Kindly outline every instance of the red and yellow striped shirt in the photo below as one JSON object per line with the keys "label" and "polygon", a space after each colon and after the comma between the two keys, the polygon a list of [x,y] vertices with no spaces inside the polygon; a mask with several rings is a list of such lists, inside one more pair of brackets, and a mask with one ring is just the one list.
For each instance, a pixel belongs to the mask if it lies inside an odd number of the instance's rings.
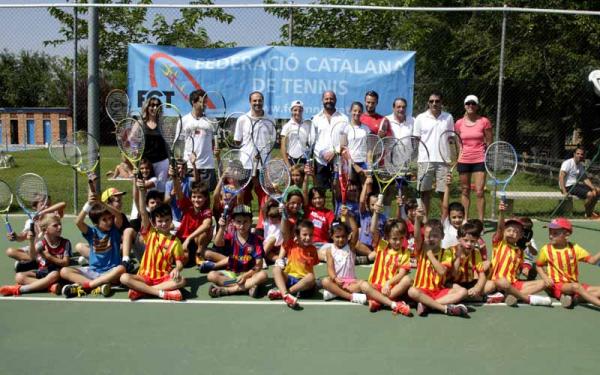
{"label": "red and yellow striped shirt", "polygon": [[[435,269],[427,256],[425,251],[421,251],[418,255],[417,261],[418,261],[417,269],[413,285],[414,287],[433,291],[439,290],[443,288],[445,283],[446,277],[439,274]],[[449,249],[443,249],[435,254],[436,259],[442,264],[442,266],[449,270],[452,266],[453,258],[453,252]]]}
{"label": "red and yellow striped shirt", "polygon": [[578,282],[578,261],[587,261],[591,256],[588,251],[576,244],[569,243],[568,246],[562,249],[556,249],[550,244],[543,246],[538,256],[536,263],[539,267],[547,266],[546,271],[549,277],[556,283],[571,283]]}
{"label": "red and yellow striped shirt", "polygon": [[504,240],[503,240],[493,242],[493,248],[491,268],[491,280],[497,280],[501,278],[505,278],[512,283],[517,281],[517,277],[523,264],[523,252],[515,245],[511,245]]}
{"label": "red and yellow striped shirt", "polygon": [[[476,280],[475,275],[476,273],[483,272],[483,261],[481,253],[478,249],[472,249],[469,255],[464,253],[460,259],[460,263],[457,272],[453,276],[453,281],[457,283],[468,283]],[[457,246],[451,248],[456,259]]]}
{"label": "red and yellow striped shirt", "polygon": [[393,250],[385,240],[381,239],[378,244],[376,250],[376,257],[368,279],[368,283],[375,285],[382,285],[392,278],[402,269],[410,271],[410,250],[403,247],[398,250]]}
{"label": "red and yellow striped shirt", "polygon": [[141,233],[146,247],[139,267],[138,275],[147,277],[151,279],[159,279],[169,274],[173,268],[173,263],[177,260],[183,260],[183,249],[180,240],[176,237],[172,235],[166,235],[159,232],[153,227],[148,228],[143,228]]}

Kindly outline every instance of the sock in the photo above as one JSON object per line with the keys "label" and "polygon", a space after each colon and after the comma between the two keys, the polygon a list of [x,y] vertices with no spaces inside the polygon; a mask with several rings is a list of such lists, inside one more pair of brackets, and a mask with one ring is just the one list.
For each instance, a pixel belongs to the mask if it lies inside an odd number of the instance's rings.
{"label": "sock", "polygon": [[90,284],[90,282],[89,281],[85,281],[82,285],[82,287],[84,290],[88,290],[91,289]]}
{"label": "sock", "polygon": [[528,305],[529,303],[530,305],[531,296],[528,296],[526,301]]}
{"label": "sock", "polygon": [[30,291],[31,289],[32,288],[28,285],[23,285],[22,287],[21,285],[19,289],[20,293],[26,293]]}
{"label": "sock", "polygon": [[164,290],[160,290],[159,293],[159,298],[162,298],[160,299],[164,298],[165,294],[165,291]]}
{"label": "sock", "polygon": [[448,312],[448,306],[446,305],[444,305],[444,314],[447,314]]}
{"label": "sock", "polygon": [[392,302],[391,307],[392,310],[396,309],[397,305],[397,304],[396,302]]}

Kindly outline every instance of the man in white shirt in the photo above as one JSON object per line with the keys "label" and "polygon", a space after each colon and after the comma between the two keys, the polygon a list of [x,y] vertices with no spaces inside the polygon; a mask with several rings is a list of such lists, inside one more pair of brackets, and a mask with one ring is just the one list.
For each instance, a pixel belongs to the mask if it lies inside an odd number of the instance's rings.
{"label": "man in white shirt", "polygon": [[192,164],[190,160],[190,155],[193,151],[196,155],[196,167],[198,170],[200,180],[208,183],[210,190],[213,190],[216,186],[215,162],[214,157],[216,150],[214,150],[215,144],[213,140],[213,125],[207,119],[204,114],[204,107],[205,91],[201,89],[190,92],[189,101],[192,107],[191,112],[182,117],[182,132],[186,138],[184,152],[184,158],[187,162],[187,166],[188,170],[192,169]]}
{"label": "man in white shirt", "polygon": [[406,116],[407,100],[403,98],[399,97],[394,100],[392,108],[393,112],[386,116],[391,126],[391,129],[394,137],[399,139],[405,137],[413,135],[414,119],[412,116]]}
{"label": "man in white shirt", "polygon": [[429,97],[428,102],[428,110],[418,115],[415,121],[413,131],[413,135],[419,138],[426,145],[429,155],[429,166],[426,171],[422,168],[427,160],[427,152],[420,146],[418,158],[419,163],[418,180],[422,182],[416,187],[422,192],[422,198],[426,216],[428,215],[433,187],[434,177],[436,182],[436,191],[443,194],[445,187],[445,182],[448,171],[446,166],[440,153],[439,144],[439,139],[444,131],[452,131],[454,128],[454,121],[452,115],[442,111],[442,95],[438,92],[432,92]]}
{"label": "man in white shirt", "polygon": [[585,159],[585,152],[583,148],[579,147],[574,152],[573,158],[564,161],[561,165],[559,176],[559,185],[561,192],[565,195],[569,194],[574,195],[585,201],[584,205],[586,218],[591,218],[595,219],[600,217],[594,210],[597,201],[600,196],[600,188],[594,186],[591,180],[586,176],[583,162]]}
{"label": "man in white shirt", "polygon": [[315,146],[314,155],[316,161],[315,182],[315,186],[327,188],[331,188],[332,184],[333,170],[332,162],[335,155],[332,144],[331,135],[331,131],[332,127],[338,124],[342,125],[339,129],[344,129],[349,122],[347,116],[337,111],[336,106],[337,100],[336,95],[333,91],[329,90],[324,92],[322,96],[323,110],[314,116],[312,120],[317,129],[318,134],[317,141]]}

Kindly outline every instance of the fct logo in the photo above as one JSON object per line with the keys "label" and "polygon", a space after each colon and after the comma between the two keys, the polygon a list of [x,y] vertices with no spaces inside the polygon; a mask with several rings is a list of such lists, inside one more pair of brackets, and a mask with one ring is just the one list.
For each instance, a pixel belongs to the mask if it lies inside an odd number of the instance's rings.
{"label": "fct logo", "polygon": [[[147,90],[137,90],[137,108],[141,108],[145,100],[150,99],[148,98],[155,97],[160,98],[163,103],[172,104],[172,99],[176,93],[173,91]],[[163,99],[164,96],[164,101]]]}

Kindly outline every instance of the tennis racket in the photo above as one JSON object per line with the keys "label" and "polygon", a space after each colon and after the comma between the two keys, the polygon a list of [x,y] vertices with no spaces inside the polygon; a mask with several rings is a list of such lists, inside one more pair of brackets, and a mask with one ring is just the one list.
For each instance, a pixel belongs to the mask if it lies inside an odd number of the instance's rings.
{"label": "tennis racket", "polygon": [[240,149],[240,144],[235,141],[235,136],[236,124],[238,123],[238,119],[245,117],[249,118],[246,113],[240,112],[234,112],[227,116],[221,125],[218,129],[218,136],[219,144],[221,149]]}
{"label": "tennis racket", "polygon": [[138,172],[138,177],[141,178],[139,174],[139,164],[143,154],[145,145],[144,125],[138,120],[131,118],[126,118],[120,122],[116,127],[116,137],[117,145],[122,154],[129,160]]}
{"label": "tennis racket", "polygon": [[441,135],[439,141],[439,145],[438,145],[440,153],[442,159],[449,169],[450,174],[454,171],[462,152],[462,140],[459,134],[453,131],[444,131]]}
{"label": "tennis racket", "polygon": [[255,119],[251,118],[252,123],[251,130],[251,141],[254,147],[256,160],[256,164],[255,168],[263,167],[267,161],[272,150],[276,142],[277,136],[276,126],[274,122],[265,118],[257,118]]}
{"label": "tennis racket", "polygon": [[485,155],[485,167],[488,174],[494,181],[496,186],[501,185],[501,199],[504,204],[506,201],[506,189],[508,184],[516,172],[518,164],[518,159],[517,154],[514,148],[510,143],[502,141],[498,141],[491,144],[487,149]]}
{"label": "tennis racket", "polygon": [[[202,98],[203,107],[204,115],[206,119],[211,125],[214,132],[219,126],[220,122],[226,118],[227,109],[226,105],[226,101],[223,95],[218,91],[207,91]],[[213,133],[216,135],[216,132]]]}
{"label": "tennis racket", "polygon": [[381,138],[374,134],[367,134],[362,141],[360,146],[361,150],[360,152],[365,158],[365,163],[367,168],[366,172],[369,176],[373,172],[374,166],[378,164],[383,156],[383,142]]}
{"label": "tennis racket", "polygon": [[219,172],[223,179],[223,184],[222,188],[225,195],[225,204],[223,214],[222,216],[227,219],[233,200],[248,186],[254,174],[254,170],[250,169],[245,169],[245,161],[251,157],[239,149],[228,151],[222,155],[219,165]]}
{"label": "tennis racket", "polygon": [[165,103],[160,105],[157,112],[158,120],[158,128],[163,139],[166,143],[169,155],[169,159],[172,167],[176,167],[174,156],[174,151],[177,141],[181,135],[182,121],[181,111],[174,105],[169,103]]}
{"label": "tennis racket", "polygon": [[301,150],[304,156],[305,162],[310,165],[314,167],[314,160],[313,158],[314,150],[318,137],[318,129],[316,125],[310,120],[304,120],[302,124],[297,128],[296,132],[296,136]]}
{"label": "tennis racket", "polygon": [[[412,136],[408,136],[399,139],[399,144],[401,147],[401,156],[404,161],[404,168],[406,172],[405,178],[410,183],[415,183],[415,196],[419,207],[423,207],[421,196],[421,188],[423,180],[430,165],[430,154],[428,149],[424,143],[417,137]],[[419,170],[423,171],[422,175],[419,179]]]}
{"label": "tennis racket", "polygon": [[15,194],[19,205],[31,221],[30,230],[34,233],[34,219],[38,213],[46,204],[48,196],[48,191],[46,183],[42,177],[33,173],[27,173],[22,175],[17,179],[16,184]]}
{"label": "tennis racket", "polygon": [[8,220],[8,214],[10,210],[12,203],[13,199],[13,195],[9,185],[5,181],[0,180],[0,214],[4,214],[4,221],[7,233],[11,236],[14,232]]}
{"label": "tennis racket", "polygon": [[119,89],[114,90],[110,91],[106,98],[105,103],[105,108],[108,115],[112,122],[116,125],[124,119],[128,117],[129,109],[129,98],[126,92]]}
{"label": "tennis racket", "polygon": [[80,156],[78,165],[72,165],[77,171],[87,176],[88,178],[88,184],[91,192],[96,193],[95,181],[96,179],[95,171],[100,159],[100,147],[95,137],[84,131],[76,131],[73,136],[73,142],[77,148]]}
{"label": "tennis racket", "polygon": [[259,180],[261,187],[268,196],[278,202],[281,208],[283,205],[283,199],[291,183],[291,178],[290,173],[285,163],[282,159],[271,159],[264,164],[260,171]]}

